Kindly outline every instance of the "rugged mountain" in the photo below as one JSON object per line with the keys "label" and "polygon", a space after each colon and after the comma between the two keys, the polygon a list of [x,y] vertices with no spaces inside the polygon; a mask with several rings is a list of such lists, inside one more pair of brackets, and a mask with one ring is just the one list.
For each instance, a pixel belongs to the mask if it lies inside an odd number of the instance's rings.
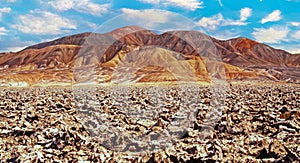
{"label": "rugged mountain", "polygon": [[300,76],[300,54],[294,54],[262,44],[246,38],[238,38],[222,41],[211,37],[199,32],[193,31],[173,31],[160,34],[135,26],[131,26],[117,29],[104,34],[92,33],[84,33],[65,37],[48,42],[42,43],[28,47],[21,51],[16,53],[0,53],[0,84],[15,83],[20,83],[32,85],[39,85],[53,83],[69,83],[76,82],[83,83],[90,82],[101,83],[114,82],[118,83],[123,82],[151,82],[174,81],[204,81],[208,82],[215,78],[220,78],[234,80],[269,80],[278,81],[282,80],[287,81],[299,82]]}
{"label": "rugged mountain", "polygon": [[281,80],[299,82],[300,76],[300,54],[291,54],[285,51],[280,49],[276,49],[264,44],[262,44],[246,38],[236,38],[225,41],[222,41],[214,39],[213,38],[214,42],[218,49],[219,53],[222,57],[222,60],[226,63],[243,68],[249,70],[254,70],[265,71],[277,79]]}
{"label": "rugged mountain", "polygon": [[58,45],[82,45],[86,40],[92,33],[88,32],[80,34],[78,34],[70,36],[62,37],[64,38],[56,39],[57,40],[42,43],[27,47],[25,50],[28,49],[41,49],[49,46]]}
{"label": "rugged mountain", "polygon": [[0,69],[1,73],[0,78],[0,84],[8,85],[6,83],[10,83],[13,85],[33,85],[39,83],[70,83],[72,80],[72,69],[74,61],[74,58],[80,49],[80,47],[75,45],[54,45],[39,49],[29,49],[21,51],[17,53],[8,53],[4,55],[0,58]]}
{"label": "rugged mountain", "polygon": [[223,60],[228,63],[241,67],[247,68],[256,67],[262,67],[266,66],[267,67],[271,66],[286,67],[290,66],[293,67],[297,67],[297,65],[287,59],[293,55],[285,51],[279,49],[275,49],[267,45],[259,43],[249,39],[245,38],[237,38],[225,41],[221,41],[213,39],[215,44],[218,48],[219,52],[222,56]]}
{"label": "rugged mountain", "polygon": [[89,32],[78,34],[77,34],[70,36],[63,37],[52,41],[42,43],[27,47],[25,50],[28,49],[41,49],[49,46],[58,45],[76,45],[81,46],[85,44],[93,45],[97,45],[110,44],[115,41],[122,37],[131,33],[134,33],[138,31],[143,31],[143,35],[147,32],[145,31],[155,34],[142,28],[135,26],[127,26],[129,27],[120,28],[104,34],[93,33]]}
{"label": "rugged mountain", "polygon": [[291,67],[295,67],[299,68],[300,66],[300,54],[292,54],[294,55],[289,55],[289,57],[287,57],[286,62],[287,66]]}

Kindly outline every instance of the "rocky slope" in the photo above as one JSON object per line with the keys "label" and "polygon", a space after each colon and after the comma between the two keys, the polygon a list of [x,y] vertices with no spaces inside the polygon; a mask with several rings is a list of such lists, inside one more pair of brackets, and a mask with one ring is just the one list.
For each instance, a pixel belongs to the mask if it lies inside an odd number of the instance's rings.
{"label": "rocky slope", "polygon": [[[160,34],[138,27],[131,26],[120,28],[105,34],[89,33],[85,33],[61,38],[53,41],[42,43],[28,47],[21,51],[16,53],[4,53],[0,54],[0,85],[6,85],[13,83],[17,85],[21,82],[26,85],[38,85],[50,83],[70,84],[74,82],[78,83],[91,82],[99,83],[116,82],[151,82],[174,81],[204,81],[209,82],[214,78],[218,78],[234,80],[261,80],[286,81],[299,82],[300,74],[300,54],[294,54],[262,44],[246,38],[237,38],[224,41],[218,40],[199,32],[193,31],[173,31]],[[130,78],[127,74],[131,74]]]}

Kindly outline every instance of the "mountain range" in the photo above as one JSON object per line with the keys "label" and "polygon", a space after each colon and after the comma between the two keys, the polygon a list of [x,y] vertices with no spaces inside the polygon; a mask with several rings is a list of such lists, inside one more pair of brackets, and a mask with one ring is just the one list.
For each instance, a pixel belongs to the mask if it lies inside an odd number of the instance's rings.
{"label": "mountain range", "polygon": [[12,52],[0,53],[0,86],[49,86],[53,85],[68,86],[76,84],[92,83],[96,84],[111,83],[131,83],[154,82],[170,82],[181,81],[188,82],[193,81],[210,82],[214,79],[218,79],[234,81],[261,81],[300,82],[300,54],[291,54],[283,50],[273,48],[267,45],[243,37],[226,40],[219,40],[198,31],[171,31],[160,34],[154,32],[146,29],[134,26],[126,26],[104,34],[94,33],[85,33],[68,36],[51,41],[30,46],[18,52]]}

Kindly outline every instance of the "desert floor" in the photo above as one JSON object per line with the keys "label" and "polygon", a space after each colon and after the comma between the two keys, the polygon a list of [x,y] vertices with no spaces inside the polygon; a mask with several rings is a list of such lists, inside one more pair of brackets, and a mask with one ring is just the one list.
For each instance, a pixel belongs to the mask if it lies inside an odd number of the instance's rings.
{"label": "desert floor", "polygon": [[274,162],[278,161],[295,162],[299,161],[300,157],[300,85],[290,84],[280,84],[272,85],[267,83],[263,85],[246,83],[248,84],[233,84],[226,86],[199,86],[195,85],[151,86],[94,87],[52,88],[0,88],[0,160],[4,162],[32,162],[36,161],[45,162],[89,161],[94,162],[191,162],[211,161],[226,162],[230,161],[253,162]]}

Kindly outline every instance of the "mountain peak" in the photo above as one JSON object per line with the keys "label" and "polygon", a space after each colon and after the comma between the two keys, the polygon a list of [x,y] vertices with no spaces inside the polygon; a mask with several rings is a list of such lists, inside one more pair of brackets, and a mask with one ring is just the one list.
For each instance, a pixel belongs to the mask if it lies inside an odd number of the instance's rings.
{"label": "mountain peak", "polygon": [[237,45],[238,49],[243,50],[251,49],[252,47],[258,44],[259,44],[259,43],[253,40],[247,38],[242,37],[235,39],[237,40],[236,47]]}
{"label": "mountain peak", "polygon": [[126,31],[131,32],[140,31],[147,30],[147,29],[137,26],[126,26],[119,28],[115,29],[108,33],[117,33],[121,31]]}
{"label": "mountain peak", "polygon": [[84,32],[86,33],[74,34],[76,35],[67,36],[57,39],[56,39],[52,41],[45,42],[31,46],[28,47],[23,50],[30,49],[41,49],[46,47],[49,46],[62,44],[73,45],[82,45],[84,43],[85,39],[89,37],[92,33],[93,32]]}
{"label": "mountain peak", "polygon": [[157,34],[153,32],[144,28],[137,26],[124,26],[126,27],[118,28],[112,31],[107,33],[107,34],[111,35],[116,39],[118,40],[122,38],[127,35],[138,32],[145,32],[143,33],[147,34],[145,33],[152,34],[156,35]]}

